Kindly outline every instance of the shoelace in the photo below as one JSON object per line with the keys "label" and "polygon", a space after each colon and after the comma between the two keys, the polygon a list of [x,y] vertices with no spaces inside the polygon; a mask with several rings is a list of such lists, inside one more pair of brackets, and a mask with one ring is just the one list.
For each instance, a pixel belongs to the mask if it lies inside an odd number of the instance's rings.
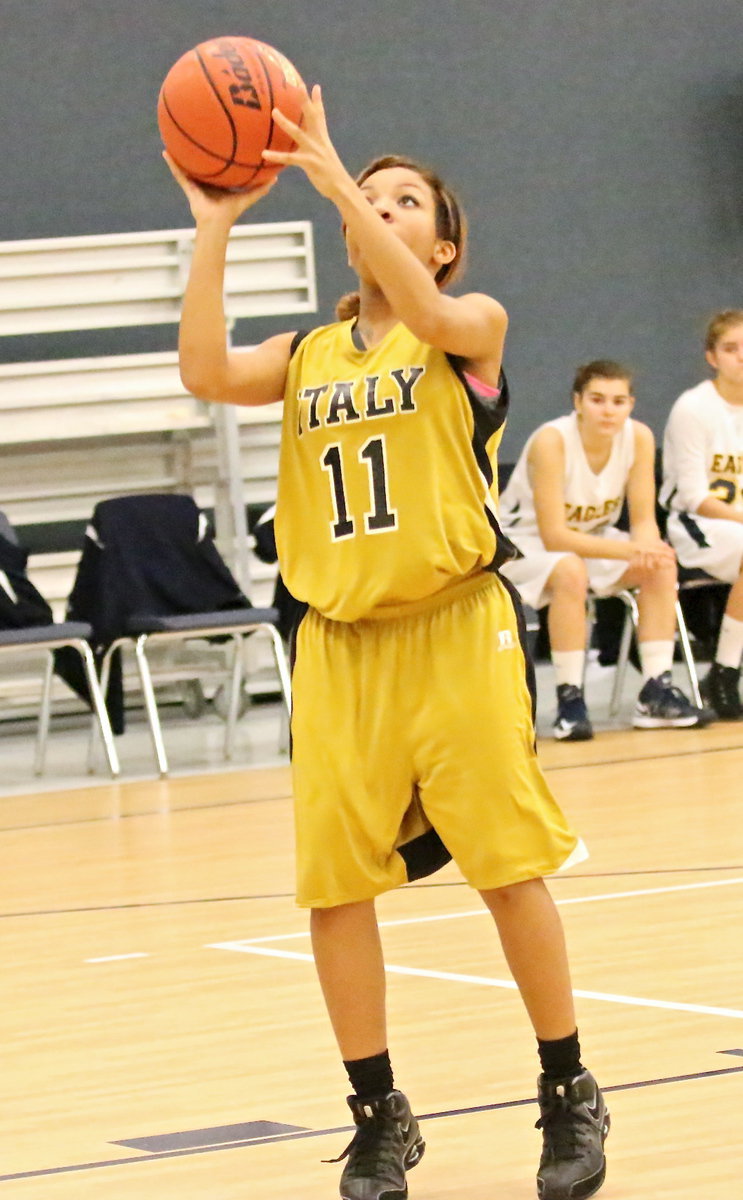
{"label": "shoelace", "polygon": [[365,1120],[357,1129],[350,1143],[337,1158],[322,1161],[329,1163],[337,1163],[349,1156],[349,1171],[362,1178],[367,1177],[377,1172],[381,1161],[395,1166],[397,1162],[396,1154],[401,1138],[398,1123],[392,1118],[376,1115]]}
{"label": "shoelace", "polygon": [[690,706],[689,702],[681,689],[674,685],[665,686],[659,699],[666,706],[673,706],[680,714],[687,710]]}
{"label": "shoelace", "polygon": [[586,1131],[583,1127],[590,1124],[588,1118],[572,1107],[567,1098],[557,1096],[535,1124],[535,1128],[543,1130],[548,1149],[555,1159],[577,1158]]}

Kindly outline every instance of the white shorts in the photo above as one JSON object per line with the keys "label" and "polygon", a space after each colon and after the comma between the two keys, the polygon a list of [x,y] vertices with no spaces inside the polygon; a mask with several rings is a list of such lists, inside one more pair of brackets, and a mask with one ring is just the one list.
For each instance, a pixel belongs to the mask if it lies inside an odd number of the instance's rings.
{"label": "white shorts", "polygon": [[685,513],[671,512],[668,517],[667,530],[669,540],[676,551],[679,563],[684,567],[702,569],[715,578],[731,585],[738,578],[743,560],[743,524],[725,519],[705,517],[695,513]]}
{"label": "white shorts", "polygon": [[[547,582],[557,563],[572,552],[546,550],[539,536],[519,538],[517,544],[524,556],[521,560],[507,562],[499,570],[516,587],[523,603],[535,609],[540,609],[549,603]],[[585,558],[585,563],[591,592],[598,597],[610,596],[621,590],[620,580],[630,566],[628,560]],[[629,540],[629,534],[610,526],[597,536],[615,540]]]}

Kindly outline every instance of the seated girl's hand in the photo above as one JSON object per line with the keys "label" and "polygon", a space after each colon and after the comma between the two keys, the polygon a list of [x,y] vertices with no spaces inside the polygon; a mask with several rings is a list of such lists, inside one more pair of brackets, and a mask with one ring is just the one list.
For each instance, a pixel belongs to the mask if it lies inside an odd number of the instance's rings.
{"label": "seated girl's hand", "polygon": [[675,552],[671,546],[659,539],[637,541],[633,539],[630,545],[634,552],[631,561],[632,565],[644,570],[653,570],[674,568],[676,564],[676,557]]}

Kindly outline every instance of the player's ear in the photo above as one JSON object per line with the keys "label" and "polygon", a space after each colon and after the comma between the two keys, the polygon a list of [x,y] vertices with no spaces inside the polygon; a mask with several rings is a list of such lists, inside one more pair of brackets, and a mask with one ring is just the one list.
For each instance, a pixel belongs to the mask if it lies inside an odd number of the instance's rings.
{"label": "player's ear", "polygon": [[457,249],[452,241],[443,239],[437,239],[434,249],[433,260],[440,266],[446,265],[452,262],[456,257],[457,253]]}
{"label": "player's ear", "polygon": [[706,350],[705,353],[705,358],[707,362],[712,368],[716,370],[718,366],[717,360],[717,356],[713,350]]}

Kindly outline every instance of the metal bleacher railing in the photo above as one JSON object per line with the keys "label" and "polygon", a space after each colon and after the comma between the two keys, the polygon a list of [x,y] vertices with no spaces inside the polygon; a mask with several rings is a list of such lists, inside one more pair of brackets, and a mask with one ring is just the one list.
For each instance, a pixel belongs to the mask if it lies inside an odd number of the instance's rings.
{"label": "metal bleacher railing", "polygon": [[[113,495],[149,491],[189,491],[201,506],[214,509],[218,545],[245,590],[257,604],[270,602],[274,573],[250,554],[245,505],[270,504],[274,500],[280,429],[280,405],[268,405],[256,409],[204,404],[185,391],[179,379],[176,350],[0,364],[0,504],[17,530],[33,532],[29,574],[59,616],[72,583],[79,553],[57,534],[65,526],[86,521],[97,501]],[[0,242],[0,338],[162,325],[177,326],[194,237],[193,229]],[[312,230],[309,221],[236,226],[230,239],[225,284],[225,310],[230,331],[239,318],[314,312],[317,308]]]}

